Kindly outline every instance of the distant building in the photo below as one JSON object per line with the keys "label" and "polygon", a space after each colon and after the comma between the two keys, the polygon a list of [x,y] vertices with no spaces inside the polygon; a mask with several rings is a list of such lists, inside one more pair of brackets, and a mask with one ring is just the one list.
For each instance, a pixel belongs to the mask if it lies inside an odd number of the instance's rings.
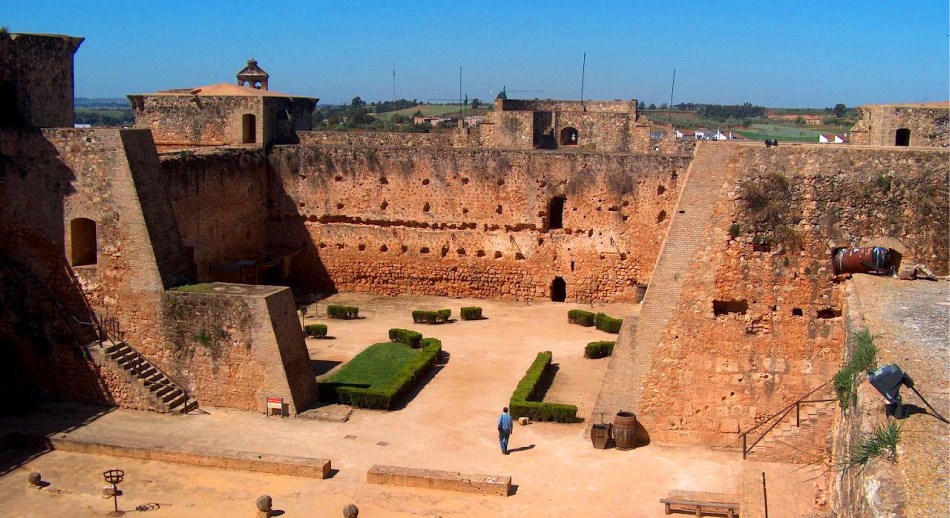
{"label": "distant building", "polygon": [[820,134],[818,139],[818,143],[823,144],[845,144],[849,143],[849,139],[846,135],[834,134]]}
{"label": "distant building", "polygon": [[696,135],[694,130],[683,129],[679,129],[675,131],[676,139],[695,139]]}

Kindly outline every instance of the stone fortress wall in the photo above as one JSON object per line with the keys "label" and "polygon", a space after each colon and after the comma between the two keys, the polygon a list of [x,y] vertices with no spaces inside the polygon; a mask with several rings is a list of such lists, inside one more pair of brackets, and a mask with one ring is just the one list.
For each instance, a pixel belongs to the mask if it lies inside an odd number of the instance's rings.
{"label": "stone fortress wall", "polygon": [[3,33],[0,37],[0,127],[72,127],[74,118],[73,77],[73,56],[84,39],[62,35],[46,35]]}
{"label": "stone fortress wall", "polygon": [[861,145],[886,146],[937,147],[945,148],[950,147],[950,102],[933,102],[931,103],[875,105],[864,106],[857,108],[861,117],[851,130],[851,143]]}

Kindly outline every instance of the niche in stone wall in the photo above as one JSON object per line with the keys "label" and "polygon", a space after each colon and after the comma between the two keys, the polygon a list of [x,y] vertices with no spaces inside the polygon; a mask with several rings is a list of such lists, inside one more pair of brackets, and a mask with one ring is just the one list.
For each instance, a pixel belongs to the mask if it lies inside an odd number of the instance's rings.
{"label": "niche in stone wall", "polygon": [[430,202],[425,202],[422,209],[424,213],[425,212],[429,212],[431,209],[431,205],[428,203]]}
{"label": "niche in stone wall", "polygon": [[657,192],[658,195],[661,195],[665,193],[666,189],[666,187],[665,186],[661,184],[662,185],[658,185]]}
{"label": "niche in stone wall", "polygon": [[566,299],[566,281],[561,277],[559,276],[554,278],[551,284],[551,301],[556,302],[564,302]]}
{"label": "niche in stone wall", "polygon": [[656,218],[656,223],[661,223],[666,219],[667,215],[666,211],[665,210],[661,210],[658,214]]}
{"label": "niche in stone wall", "polygon": [[833,308],[825,308],[817,311],[817,319],[829,319],[839,317],[843,314],[840,310]]}
{"label": "niche in stone wall", "polygon": [[560,145],[571,146],[578,145],[579,141],[579,135],[578,130],[572,127],[566,127],[560,131]]}
{"label": "niche in stone wall", "polygon": [[745,300],[713,300],[713,310],[715,316],[724,316],[730,314],[745,315],[748,310],[748,302]]}
{"label": "niche in stone wall", "polygon": [[388,246],[384,244],[379,247],[379,251],[382,253],[384,253],[388,252]]}
{"label": "niche in stone wall", "polygon": [[548,210],[548,229],[563,229],[563,214],[566,198],[562,196],[557,196],[550,199]]}
{"label": "niche in stone wall", "polygon": [[70,221],[70,258],[72,266],[78,266],[93,265],[97,264],[97,234],[95,221],[85,218],[77,218]]}

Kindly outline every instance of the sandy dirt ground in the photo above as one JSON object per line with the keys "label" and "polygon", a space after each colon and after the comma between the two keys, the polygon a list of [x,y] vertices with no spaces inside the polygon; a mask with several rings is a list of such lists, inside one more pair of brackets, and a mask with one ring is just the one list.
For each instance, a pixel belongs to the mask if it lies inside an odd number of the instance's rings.
{"label": "sandy dirt ground", "polygon": [[[255,497],[268,493],[285,516],[341,516],[344,504],[356,503],[364,516],[664,516],[659,501],[671,488],[731,493],[739,491],[741,454],[653,444],[630,451],[594,450],[585,435],[586,423],[568,424],[538,423],[516,427],[511,442],[512,455],[501,455],[494,421],[538,351],[551,350],[559,370],[545,400],[576,404],[587,421],[609,360],[583,360],[585,343],[613,338],[611,334],[567,324],[567,310],[581,307],[618,316],[637,314],[636,304],[592,306],[551,303],[526,303],[422,297],[398,299],[364,294],[339,294],[310,308],[306,323],[328,323],[330,340],[306,340],[317,374],[327,374],[371,344],[387,340],[388,328],[406,327],[440,339],[448,357],[400,409],[391,412],[355,410],[346,423],[271,416],[206,407],[207,414],[177,416],[114,409],[87,419],[79,426],[56,426],[55,417],[74,422],[66,414],[83,410],[61,405],[25,417],[0,419],[0,431],[53,431],[74,439],[193,451],[218,449],[331,459],[335,474],[327,480],[238,472],[56,451],[0,463],[0,503],[6,516],[101,516],[112,510],[112,501],[103,498],[101,471],[118,466],[127,472],[119,507],[151,516],[253,516]],[[367,485],[366,472],[374,463],[512,477],[517,490],[508,498],[419,489]],[[412,324],[410,310],[451,308],[456,319],[461,306],[480,305],[487,319],[430,326]],[[351,322],[325,319],[326,303],[359,305],[362,318]],[[52,485],[40,490],[27,488],[26,474],[38,470]]]}

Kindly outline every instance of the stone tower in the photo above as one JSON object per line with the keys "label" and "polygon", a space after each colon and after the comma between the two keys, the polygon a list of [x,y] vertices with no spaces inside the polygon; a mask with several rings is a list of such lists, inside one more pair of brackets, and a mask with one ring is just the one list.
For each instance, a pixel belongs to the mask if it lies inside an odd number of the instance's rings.
{"label": "stone tower", "polygon": [[243,86],[247,85],[253,88],[264,90],[268,90],[268,82],[269,74],[257,65],[257,61],[252,58],[247,62],[247,66],[242,69],[237,75],[238,85]]}

